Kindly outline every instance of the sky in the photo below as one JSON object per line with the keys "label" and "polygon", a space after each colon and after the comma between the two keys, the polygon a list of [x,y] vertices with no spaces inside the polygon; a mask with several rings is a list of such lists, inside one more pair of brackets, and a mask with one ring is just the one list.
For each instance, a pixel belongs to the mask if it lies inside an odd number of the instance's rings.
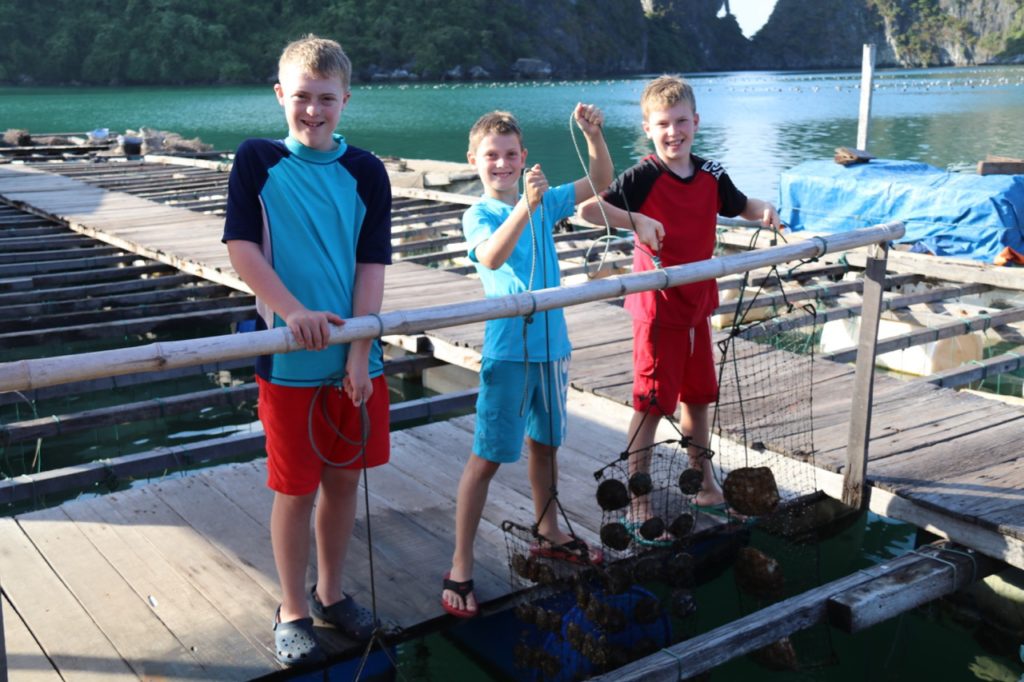
{"label": "sky", "polygon": [[777,0],[729,0],[730,10],[737,20],[744,35],[749,38],[755,34],[767,21]]}

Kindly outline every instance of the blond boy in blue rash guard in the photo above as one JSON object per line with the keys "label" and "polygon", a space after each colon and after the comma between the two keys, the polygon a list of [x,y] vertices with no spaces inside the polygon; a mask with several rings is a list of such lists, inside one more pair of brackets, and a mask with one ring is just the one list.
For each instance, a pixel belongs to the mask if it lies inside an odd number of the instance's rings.
{"label": "blond boy in blue rash guard", "polygon": [[[343,318],[378,313],[382,302],[385,265],[391,262],[390,219],[391,195],[388,176],[380,160],[368,152],[348,145],[334,130],[349,99],[350,62],[337,42],[309,36],[289,44],[281,55],[275,92],[285,114],[290,135],[284,140],[249,139],[239,147],[231,173],[224,234],[233,267],[258,297],[259,328],[287,326],[305,350],[258,358],[259,414],[266,436],[268,486],[275,492],[270,524],[272,546],[283,598],[273,623],[277,659],[287,665],[320,661],[325,655],[317,640],[310,612],[357,640],[369,639],[376,627],[369,612],[342,591],[343,566],[355,519],[358,484],[361,468],[384,464],[389,458],[389,405],[379,344],[368,339],[328,347],[329,324],[343,324]],[[318,579],[308,592],[304,584],[310,555],[310,521],[318,491],[315,516]]]}

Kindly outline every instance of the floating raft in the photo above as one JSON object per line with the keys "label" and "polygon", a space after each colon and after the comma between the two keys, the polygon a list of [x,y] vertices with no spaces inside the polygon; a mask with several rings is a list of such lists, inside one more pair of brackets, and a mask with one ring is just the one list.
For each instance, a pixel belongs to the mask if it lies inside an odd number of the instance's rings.
{"label": "floating raft", "polygon": [[[53,671],[43,654],[67,677],[148,677],[152,675],[247,678],[275,670],[269,638],[276,588],[266,526],[269,500],[260,463],[222,466],[3,520],[0,562],[8,662],[44,675]],[[72,178],[15,165],[0,167],[0,195],[22,210],[0,208],[0,241],[33,250],[44,239],[48,250],[64,240],[65,258],[34,254],[0,264],[0,294],[8,305],[41,306],[67,298],[93,277],[103,286],[142,287],[145,297],[160,294],[160,280],[181,277],[176,284],[210,292],[193,300],[224,300],[225,324],[248,315],[252,302],[228,266],[220,237],[225,173],[215,168],[154,164],[46,164]],[[868,470],[871,509],[918,526],[1024,568],[1024,478],[1015,437],[1024,425],[1022,409],[934,386],[935,376],[910,383],[879,375],[875,383],[874,425]],[[371,473],[371,504],[382,615],[405,626],[432,627],[440,613],[438,577],[450,560],[455,484],[471,444],[472,416],[394,432],[393,465]],[[574,346],[569,440],[562,456],[561,494],[572,520],[587,539],[595,539],[600,515],[595,503],[593,473],[623,441],[629,403],[631,334],[628,315],[616,305],[590,303],[566,309]],[[465,277],[464,246],[458,238],[458,218],[469,199],[407,190],[395,194],[396,241],[406,229],[433,235],[405,252],[387,274],[386,311],[431,304],[479,299],[479,283]],[[845,457],[853,368],[841,361],[816,359],[814,370],[815,474],[822,489],[838,498]],[[498,476],[478,542],[479,586],[484,600],[509,594],[501,519],[529,519],[531,506],[522,471],[508,466]],[[956,268],[937,268],[927,290],[902,293],[900,286],[925,280],[917,264],[893,253],[884,306],[896,310],[984,292],[1012,276],[975,268],[965,282],[937,281]],[[177,314],[197,320],[212,313],[189,298],[179,313],[145,317],[100,311],[108,317],[62,326],[63,308],[44,313],[20,307],[24,317],[39,315],[48,338],[110,343],[148,325],[173,324]],[[860,283],[835,281],[858,260],[852,253],[844,263],[823,261],[786,275],[789,300],[832,300],[823,318],[842,319],[858,316]],[[483,325],[478,323],[385,340],[467,369],[478,367]],[[559,235],[563,273],[578,274],[595,267],[580,260],[587,248],[576,240],[591,227]],[[360,524],[347,576],[364,599],[369,581]],[[261,447],[259,431],[209,441],[208,449],[236,453]],[[30,490],[53,478],[28,476],[4,482],[7,490]],[[107,248],[62,229],[65,222],[72,230],[112,245],[113,251],[84,254],[73,250]],[[124,310],[139,309],[131,291],[115,291]],[[91,273],[143,268],[126,278]],[[722,278],[723,291],[740,287],[739,278]],[[992,323],[987,326],[1012,332],[1013,319]],[[956,385],[975,366],[945,380]],[[628,245],[611,257],[626,262]],[[331,646],[341,652],[349,645],[339,638]],[[189,620],[197,604],[206,616]],[[735,304],[724,304],[719,313],[735,312]],[[915,343],[906,337],[885,343]],[[749,232],[734,239],[749,243]],[[22,333],[14,323],[6,333]]]}

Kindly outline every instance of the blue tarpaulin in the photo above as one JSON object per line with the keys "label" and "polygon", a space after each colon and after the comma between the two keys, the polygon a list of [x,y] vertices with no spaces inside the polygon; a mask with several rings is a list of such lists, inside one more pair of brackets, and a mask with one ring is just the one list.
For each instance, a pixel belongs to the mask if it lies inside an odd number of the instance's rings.
{"label": "blue tarpaulin", "polygon": [[791,229],[819,232],[841,232],[895,220],[904,221],[906,232],[901,242],[914,244],[914,249],[942,256],[959,257],[991,262],[1006,246],[1024,254],[1024,175],[980,175],[946,172],[922,163],[878,159],[845,167],[832,161],[809,161],[783,172],[780,179],[780,216]]}

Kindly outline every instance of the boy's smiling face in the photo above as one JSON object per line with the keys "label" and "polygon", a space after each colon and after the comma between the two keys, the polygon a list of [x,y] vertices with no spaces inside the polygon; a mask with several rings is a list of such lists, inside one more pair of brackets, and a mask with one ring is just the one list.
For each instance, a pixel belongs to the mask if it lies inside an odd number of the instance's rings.
{"label": "boy's smiling face", "polygon": [[484,136],[477,145],[475,152],[467,152],[468,162],[475,166],[487,195],[514,204],[519,194],[518,182],[526,163],[527,151],[522,145],[518,135],[511,133],[491,133]]}
{"label": "boy's smiling face", "polygon": [[654,145],[658,157],[669,166],[688,165],[694,137],[698,127],[699,118],[688,101],[680,100],[670,107],[664,108],[650,108],[643,123],[643,129]]}
{"label": "boy's smiling face", "polygon": [[343,86],[339,75],[324,77],[305,72],[301,66],[293,64],[280,69],[279,82],[273,86],[279,102],[283,107],[291,136],[307,147],[321,151],[329,151],[335,148],[333,134],[351,93]]}

